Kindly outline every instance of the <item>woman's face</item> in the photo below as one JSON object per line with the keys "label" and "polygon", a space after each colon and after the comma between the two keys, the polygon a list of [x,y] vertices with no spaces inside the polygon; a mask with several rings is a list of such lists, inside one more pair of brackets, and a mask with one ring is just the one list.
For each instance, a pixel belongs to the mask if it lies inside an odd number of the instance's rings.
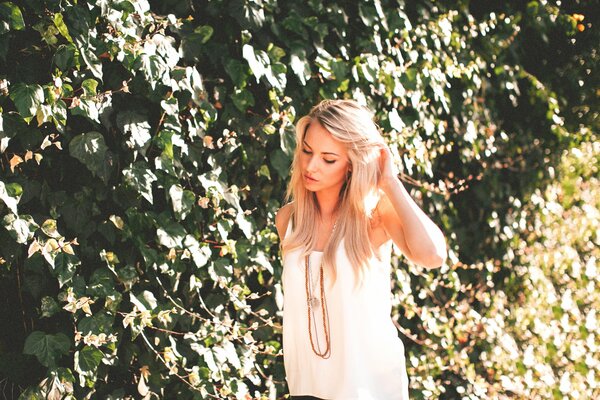
{"label": "woman's face", "polygon": [[303,143],[300,143],[301,149],[301,169],[303,176],[303,181],[306,189],[313,192],[317,192],[323,190],[333,190],[338,194],[346,178],[350,165],[346,148],[342,143],[337,140],[317,121],[312,121],[309,126],[306,132]]}

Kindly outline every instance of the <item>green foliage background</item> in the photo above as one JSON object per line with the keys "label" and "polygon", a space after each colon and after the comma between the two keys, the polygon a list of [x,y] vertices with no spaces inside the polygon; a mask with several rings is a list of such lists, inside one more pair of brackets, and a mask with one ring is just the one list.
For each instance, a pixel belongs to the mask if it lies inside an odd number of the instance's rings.
{"label": "green foliage background", "polygon": [[283,199],[294,142],[293,122],[321,98],[354,98],[374,109],[410,192],[449,236],[450,260],[442,269],[428,272],[395,257],[394,315],[407,351],[412,398],[593,398],[599,394],[597,320],[598,199],[597,190],[598,148],[593,133],[598,131],[598,33],[599,2],[517,1],[493,5],[485,2],[364,0],[359,2],[267,0],[160,1],[134,0],[28,0],[0,2],[0,210],[2,221],[0,232],[0,375],[4,389],[23,398],[280,398],[286,393],[281,352],[281,269],[273,218]]}

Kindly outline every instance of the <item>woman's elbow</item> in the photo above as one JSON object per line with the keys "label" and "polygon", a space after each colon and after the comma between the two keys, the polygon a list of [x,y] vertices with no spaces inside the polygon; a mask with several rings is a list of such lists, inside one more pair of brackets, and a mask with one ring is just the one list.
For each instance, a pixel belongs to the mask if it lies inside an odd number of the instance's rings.
{"label": "woman's elbow", "polygon": [[418,264],[428,269],[433,269],[440,268],[445,263],[447,258],[447,254],[446,250],[442,250],[444,251],[432,252],[427,256],[422,258]]}

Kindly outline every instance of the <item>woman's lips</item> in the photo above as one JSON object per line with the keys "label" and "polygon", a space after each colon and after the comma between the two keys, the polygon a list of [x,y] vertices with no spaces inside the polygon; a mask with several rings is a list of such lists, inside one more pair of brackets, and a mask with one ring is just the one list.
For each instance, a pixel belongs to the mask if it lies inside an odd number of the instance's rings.
{"label": "woman's lips", "polygon": [[310,182],[317,182],[317,180],[307,175],[304,175],[305,179]]}

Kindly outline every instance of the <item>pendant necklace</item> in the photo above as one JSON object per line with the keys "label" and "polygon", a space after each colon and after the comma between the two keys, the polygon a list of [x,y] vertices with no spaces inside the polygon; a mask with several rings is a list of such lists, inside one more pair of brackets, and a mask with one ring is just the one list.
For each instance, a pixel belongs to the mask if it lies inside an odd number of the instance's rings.
{"label": "pendant necklace", "polygon": [[[331,353],[331,347],[329,319],[324,290],[324,274],[322,260],[319,264],[318,277],[319,286],[320,286],[318,295],[315,293],[311,270],[310,265],[309,255],[305,255],[305,285],[307,300],[308,324],[309,338],[313,352],[319,357],[326,359],[330,357]],[[316,326],[315,310],[321,306],[323,328],[325,339],[325,349],[321,351],[318,335],[318,330]],[[333,236],[337,224],[337,220],[334,224],[331,235]],[[315,333],[315,340],[313,340],[313,322]]]}

